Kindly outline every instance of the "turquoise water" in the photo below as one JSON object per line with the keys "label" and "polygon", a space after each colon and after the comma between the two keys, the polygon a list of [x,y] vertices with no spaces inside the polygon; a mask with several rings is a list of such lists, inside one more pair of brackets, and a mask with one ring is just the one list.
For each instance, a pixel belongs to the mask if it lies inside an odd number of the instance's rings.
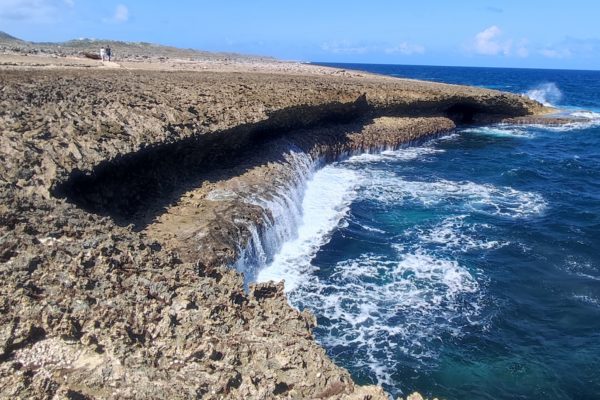
{"label": "turquoise water", "polygon": [[380,383],[394,396],[416,391],[449,399],[600,399],[600,72],[356,65],[342,66],[390,75],[482,86],[526,94],[586,118],[586,122],[559,128],[510,125],[461,128],[449,135],[406,149],[356,157],[324,168],[309,182],[303,205],[304,225],[321,227],[308,233],[301,230],[299,237],[287,244],[263,276],[285,278],[290,301],[299,309],[308,308],[319,317],[315,335],[338,364],[347,368],[359,383]]}

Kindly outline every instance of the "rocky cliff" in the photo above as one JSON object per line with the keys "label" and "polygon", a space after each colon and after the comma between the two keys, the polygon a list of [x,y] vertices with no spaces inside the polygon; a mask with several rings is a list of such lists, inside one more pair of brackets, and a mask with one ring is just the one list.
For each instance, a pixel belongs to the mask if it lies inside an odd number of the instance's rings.
{"label": "rocky cliff", "polygon": [[365,75],[294,73],[236,73],[5,67],[0,75],[0,277],[0,396],[7,398],[345,398],[366,399],[387,398],[381,388],[356,386],[347,372],[334,364],[312,338],[313,316],[289,307],[280,283],[252,285],[245,291],[243,276],[232,267],[251,239],[250,229],[273,225],[269,210],[247,199],[272,196],[295,178],[294,154],[303,154],[317,164],[349,153],[399,145],[450,130],[457,124],[544,113],[542,106],[523,97],[487,90]]}

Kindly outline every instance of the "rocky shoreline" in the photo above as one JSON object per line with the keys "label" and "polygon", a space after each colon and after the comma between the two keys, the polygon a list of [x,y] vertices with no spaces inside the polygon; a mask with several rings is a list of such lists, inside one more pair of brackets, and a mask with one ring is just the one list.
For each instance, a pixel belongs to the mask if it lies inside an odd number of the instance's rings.
{"label": "rocky shoreline", "polygon": [[252,241],[252,228],[263,232],[275,223],[273,213],[255,200],[275,197],[297,178],[297,156],[302,155],[309,163],[328,162],[352,153],[397,147],[454,129],[457,124],[497,121],[545,121],[546,108],[524,97],[483,89],[397,79],[298,64],[261,61],[224,66],[224,72],[197,69],[187,64],[136,64],[127,68],[84,67],[73,61],[50,58],[31,64],[31,59],[10,54],[0,73],[0,158],[0,274],[4,283],[0,289],[0,398],[257,398],[388,399],[381,387],[356,385],[346,370],[335,365],[313,339],[314,316],[289,307],[281,283],[251,285],[245,290],[244,277],[232,267]]}

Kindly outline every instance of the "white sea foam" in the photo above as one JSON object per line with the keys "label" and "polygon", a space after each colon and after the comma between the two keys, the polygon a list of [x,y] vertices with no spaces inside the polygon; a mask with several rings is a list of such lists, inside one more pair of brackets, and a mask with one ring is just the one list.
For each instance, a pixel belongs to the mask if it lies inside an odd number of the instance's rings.
{"label": "white sea foam", "polygon": [[591,128],[600,126],[600,113],[591,111],[580,110],[568,112],[567,116],[583,119],[586,121],[569,123],[562,126],[548,127],[547,129],[560,132]]}
{"label": "white sea foam", "polygon": [[369,368],[380,383],[388,383],[398,351],[414,359],[433,359],[438,355],[430,344],[439,340],[442,335],[461,336],[464,326],[477,324],[481,298],[480,285],[475,277],[456,261],[438,258],[418,249],[412,252],[400,252],[392,259],[365,253],[358,258],[341,262],[336,265],[333,273],[325,282],[312,275],[289,295],[296,304],[319,310],[319,314],[327,319],[329,328],[320,338],[324,345],[330,348],[347,348],[367,355],[367,362],[357,360],[356,367],[361,363]]}
{"label": "white sea foam", "polygon": [[[398,351],[411,357],[432,359],[437,354],[428,344],[439,339],[441,334],[460,335],[462,326],[476,323],[480,299],[479,284],[469,271],[456,261],[437,257],[418,247],[404,251],[398,245],[395,256],[389,258],[368,254],[336,264],[332,274],[324,280],[320,280],[312,261],[317,252],[329,239],[331,232],[342,223],[351,202],[369,181],[367,175],[338,164],[325,167],[314,174],[307,184],[302,204],[301,220],[295,238],[285,243],[270,263],[259,271],[257,281],[284,280],[291,303],[299,307],[313,309],[329,321],[330,330],[319,336],[321,340],[329,349],[338,346],[356,348],[365,356],[355,361],[371,371],[379,383],[391,383],[392,360]],[[266,258],[260,252],[252,256]],[[436,240],[431,232],[431,240]]]}
{"label": "white sea foam", "polygon": [[580,121],[572,122],[560,125],[553,126],[534,124],[526,125],[529,127],[556,132],[566,132],[597,127],[600,126],[600,113],[591,111],[581,110],[577,110],[573,111],[569,111],[562,114],[568,117],[572,117],[582,120]]}
{"label": "white sea foam", "polygon": [[285,286],[287,292],[293,290],[298,286],[304,275],[311,272],[312,267],[310,262],[320,247],[328,241],[329,235],[338,225],[348,210],[348,206],[356,194],[355,187],[358,181],[358,177],[355,171],[334,166],[328,166],[316,172],[306,187],[306,191],[302,203],[302,216],[297,226],[297,233],[294,239],[284,243],[269,265],[261,269],[258,275],[258,281],[280,280],[285,279]]}
{"label": "white sea foam", "polygon": [[565,269],[571,273],[580,277],[587,279],[596,281],[600,281],[600,275],[598,267],[594,266],[590,261],[578,259],[573,256],[569,256],[566,261],[565,265]]}
{"label": "white sea foam", "polygon": [[526,96],[543,104],[546,106],[553,106],[559,103],[563,96],[562,92],[560,90],[555,83],[548,82],[539,85],[529,90],[525,94]]}
{"label": "white sea foam", "polygon": [[499,248],[510,244],[506,241],[494,241],[486,240],[481,231],[490,230],[490,226],[485,224],[470,224],[466,222],[467,215],[459,215],[444,219],[441,223],[437,224],[432,227],[416,227],[405,232],[405,236],[417,236],[416,240],[420,243],[433,245],[452,252],[462,252],[474,250],[487,250]]}
{"label": "white sea foam", "polygon": [[367,153],[354,156],[347,160],[346,162],[358,164],[361,163],[366,163],[386,161],[412,161],[418,159],[422,159],[427,155],[431,155],[445,152],[443,150],[425,145],[423,146],[419,146],[403,148],[396,150],[386,150],[376,154]]}
{"label": "white sea foam", "polygon": [[559,114],[561,116],[579,119],[578,121],[557,125],[535,124],[516,125],[512,124],[502,124],[491,126],[475,127],[461,130],[464,133],[501,137],[530,138],[534,138],[536,135],[532,129],[556,132],[566,132],[595,127],[600,126],[600,113],[590,111],[578,110],[576,111],[566,111]]}
{"label": "white sea foam", "polygon": [[[531,194],[467,182],[438,181],[434,182],[409,182],[390,173],[349,168],[345,162],[328,166],[316,172],[306,185],[297,232],[258,273],[257,281],[285,280],[285,288],[292,303],[297,307],[315,310],[327,323],[321,327],[320,339],[327,348],[353,349],[364,355],[355,360],[355,367],[368,368],[379,383],[393,384],[391,376],[398,353],[417,359],[433,360],[438,356],[435,344],[444,336],[461,336],[464,327],[480,323],[479,314],[482,297],[480,283],[470,270],[457,261],[425,249],[425,245],[438,245],[451,252],[496,248],[502,243],[487,241],[474,231],[485,227],[467,224],[465,214],[449,218],[429,229],[413,230],[418,239],[392,246],[390,256],[366,254],[337,263],[327,278],[321,278],[312,262],[319,249],[328,241],[332,232],[343,223],[351,202],[358,196],[385,202],[417,201],[432,206],[445,202],[461,203],[464,207],[499,215],[522,216],[542,207],[543,201]],[[395,152],[386,152],[382,157],[397,157],[403,160],[413,156],[399,155]],[[433,149],[415,151],[422,155],[434,154]],[[251,256],[266,259],[265,255],[255,251]],[[386,233],[380,229],[363,225],[365,229]],[[355,163],[355,157],[346,162]]]}
{"label": "white sea foam", "polygon": [[579,118],[584,118],[592,120],[600,120],[600,113],[596,112],[588,111],[577,111],[570,113],[571,116]]}
{"label": "white sea foam", "polygon": [[431,182],[417,181],[407,181],[392,174],[381,171],[372,171],[368,179],[369,183],[364,192],[366,198],[385,203],[396,204],[406,202],[417,202],[428,207],[439,206],[442,202],[445,206],[458,204],[464,210],[478,212],[499,216],[519,218],[539,214],[545,209],[546,204],[542,196],[536,193],[519,191],[509,187],[498,187],[488,184],[479,184],[467,181],[459,181],[439,180]]}
{"label": "white sea foam", "polygon": [[431,155],[435,154],[444,153],[445,150],[427,146],[419,146],[417,147],[412,147],[404,148],[397,150],[390,150],[382,152],[382,156],[390,157],[396,160],[405,161],[411,161],[416,159],[420,159],[427,155]]}
{"label": "white sea foam", "polygon": [[350,157],[348,161],[356,163],[365,163],[378,162],[386,159],[387,158],[380,153],[363,153],[365,154],[361,154]]}
{"label": "white sea foam", "polygon": [[[307,180],[312,174],[313,161],[309,156],[301,152],[292,152],[286,155],[287,162],[291,164],[295,172],[293,176],[280,178],[274,185],[278,189],[271,193],[264,193],[257,195],[252,191],[238,195],[247,203],[260,206],[263,211],[265,226],[258,228],[252,223],[239,222],[240,226],[244,224],[250,235],[249,241],[245,247],[240,250],[240,255],[234,267],[244,273],[246,282],[254,281],[258,272],[270,262],[273,255],[277,253],[285,243],[296,235],[296,228],[300,224],[302,211],[301,207]],[[216,193],[217,198],[221,198],[227,194]]]}
{"label": "white sea foam", "polygon": [[363,224],[359,224],[362,228],[366,230],[371,232],[382,233],[382,234],[386,233],[386,231],[378,228],[373,227],[369,225]]}
{"label": "white sea foam", "polygon": [[592,296],[584,295],[573,295],[574,299],[593,306],[600,307],[600,299],[597,298]]}
{"label": "white sea foam", "polygon": [[496,125],[498,126],[484,127],[478,127],[465,129],[461,132],[492,136],[501,137],[533,138],[534,134],[530,131],[528,131],[526,127],[522,126],[506,125]]}
{"label": "white sea foam", "polygon": [[595,127],[600,126],[600,113],[588,110],[572,109],[564,109],[557,115],[581,120],[579,121],[559,125],[531,124],[517,126],[513,125],[500,125],[505,129],[520,130],[524,132],[528,129],[534,128],[544,130],[558,132],[565,132]]}
{"label": "white sea foam", "polygon": [[452,141],[460,137],[461,136],[457,133],[451,133],[453,134],[445,135],[443,136],[435,139],[436,142],[441,142]]}
{"label": "white sea foam", "polygon": [[[404,161],[439,153],[437,149],[425,145],[409,151],[387,151],[380,155],[353,157],[346,162],[330,165],[318,171],[304,184],[295,185],[305,189],[303,197],[296,195],[277,195],[267,203],[259,203],[271,209],[273,225],[270,230],[279,230],[283,233],[252,232],[254,244],[247,256],[259,260],[258,281],[285,280],[285,289],[293,305],[314,310],[327,322],[320,327],[319,338],[326,347],[359,352],[354,367],[367,368],[379,383],[393,384],[391,376],[398,353],[416,359],[433,360],[438,356],[436,344],[444,337],[462,335],[465,327],[481,324],[480,311],[483,294],[478,273],[459,263],[457,253],[475,249],[493,249],[505,244],[486,240],[481,231],[489,227],[467,223],[467,215],[470,211],[517,218],[540,213],[546,204],[538,194],[464,181],[456,182],[445,180],[426,182],[407,181],[390,172],[353,167],[354,163],[386,159]],[[416,202],[427,207],[451,207],[456,216],[450,217],[431,227],[416,227],[405,234],[415,236],[392,246],[388,255],[365,254],[336,263],[323,279],[312,261],[321,247],[328,242],[336,228],[343,225],[351,203],[357,196],[385,204]],[[290,214],[282,211],[296,201],[302,206]],[[376,227],[362,224],[365,229],[379,233],[386,233]],[[269,256],[281,238],[291,237]],[[277,224],[294,225],[293,233],[289,228],[276,228]]]}

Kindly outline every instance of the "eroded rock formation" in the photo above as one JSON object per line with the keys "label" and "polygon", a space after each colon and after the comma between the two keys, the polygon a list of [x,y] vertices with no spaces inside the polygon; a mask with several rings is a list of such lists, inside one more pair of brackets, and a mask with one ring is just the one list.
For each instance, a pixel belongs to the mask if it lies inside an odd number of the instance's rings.
{"label": "eroded rock formation", "polygon": [[[252,73],[117,71],[74,69],[16,69],[4,69],[0,75],[0,279],[0,397],[11,398],[281,398],[386,399],[382,388],[356,386],[347,372],[334,364],[312,338],[313,316],[289,307],[280,283],[253,285],[245,292],[242,275],[230,268],[249,239],[247,226],[264,224],[269,211],[243,200],[245,195],[266,196],[294,174],[289,152],[300,152],[315,160],[332,160],[344,154],[398,145],[452,129],[456,124],[542,113],[543,106],[522,97],[488,90],[371,76],[361,77]],[[213,196],[220,191],[236,196]]]}

